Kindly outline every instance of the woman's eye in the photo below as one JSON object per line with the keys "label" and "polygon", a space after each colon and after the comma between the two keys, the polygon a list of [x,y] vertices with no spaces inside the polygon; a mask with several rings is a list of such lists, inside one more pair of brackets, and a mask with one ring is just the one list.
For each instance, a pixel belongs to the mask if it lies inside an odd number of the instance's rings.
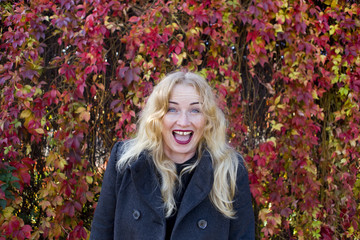
{"label": "woman's eye", "polygon": [[176,109],[174,108],[170,108],[172,107],[168,108],[168,112],[176,112]]}
{"label": "woman's eye", "polygon": [[192,108],[191,113],[200,113],[200,109],[193,109]]}

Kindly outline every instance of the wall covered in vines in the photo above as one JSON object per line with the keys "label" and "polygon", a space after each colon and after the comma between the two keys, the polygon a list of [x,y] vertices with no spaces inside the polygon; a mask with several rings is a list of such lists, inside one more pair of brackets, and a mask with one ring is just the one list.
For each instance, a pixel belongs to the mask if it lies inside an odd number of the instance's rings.
{"label": "wall covered in vines", "polygon": [[256,239],[360,239],[360,98],[360,3],[349,0],[302,0],[298,1],[278,0],[207,0],[203,1],[187,0],[164,1],[108,0],[21,0],[0,2],[0,239],[86,239],[90,233],[92,217],[101,187],[102,176],[112,145],[118,140],[130,138],[136,129],[137,117],[153,87],[166,73],[180,69],[187,69],[198,72],[207,78],[229,120],[229,140],[244,156],[247,163],[256,218]]}

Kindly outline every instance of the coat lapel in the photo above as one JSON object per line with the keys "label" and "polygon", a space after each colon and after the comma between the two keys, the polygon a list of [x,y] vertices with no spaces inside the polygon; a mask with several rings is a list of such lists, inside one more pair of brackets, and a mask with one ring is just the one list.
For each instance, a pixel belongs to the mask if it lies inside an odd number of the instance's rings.
{"label": "coat lapel", "polygon": [[151,161],[152,161],[147,152],[143,152],[135,162],[130,166],[133,181],[136,189],[140,196],[142,200],[148,204],[161,219],[165,218],[164,214],[163,205],[160,188],[155,173],[156,171],[154,166]]}
{"label": "coat lapel", "polygon": [[214,179],[213,173],[212,162],[210,154],[208,151],[204,151],[200,161],[196,168],[188,186],[184,194],[178,213],[176,221],[174,228],[176,228],[176,226],[184,217],[188,213],[204,200],[206,198],[207,198],[212,188],[213,182],[213,177]]}
{"label": "coat lapel", "polygon": [[[163,203],[159,184],[155,174],[156,170],[148,153],[144,152],[139,157],[130,167],[133,181],[136,189],[142,200],[148,204],[161,219],[165,219]],[[210,154],[208,151],[204,151],[200,161],[184,194],[177,216],[176,222],[174,228],[184,217],[188,213],[204,200],[207,198],[212,188],[214,178],[213,173],[212,162]]]}

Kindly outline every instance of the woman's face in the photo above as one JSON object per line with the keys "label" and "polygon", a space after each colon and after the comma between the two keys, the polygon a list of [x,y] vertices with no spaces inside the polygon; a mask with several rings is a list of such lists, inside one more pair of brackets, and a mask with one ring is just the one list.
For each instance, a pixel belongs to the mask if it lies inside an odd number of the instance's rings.
{"label": "woman's face", "polygon": [[176,84],[171,92],[168,105],[168,110],[162,120],[162,134],[164,146],[164,151],[167,157],[176,163],[182,163],[194,156],[196,152],[200,139],[202,138],[206,120],[202,111],[202,103],[199,94],[193,86],[186,84]]}

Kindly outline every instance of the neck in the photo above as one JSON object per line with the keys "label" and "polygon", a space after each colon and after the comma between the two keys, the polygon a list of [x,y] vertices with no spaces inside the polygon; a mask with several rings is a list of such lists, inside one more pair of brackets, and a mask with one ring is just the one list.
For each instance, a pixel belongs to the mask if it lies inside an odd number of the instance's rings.
{"label": "neck", "polygon": [[196,151],[190,153],[182,154],[178,154],[170,153],[165,150],[166,151],[164,151],[167,158],[168,158],[172,161],[177,164],[181,164],[192,158],[195,155]]}

